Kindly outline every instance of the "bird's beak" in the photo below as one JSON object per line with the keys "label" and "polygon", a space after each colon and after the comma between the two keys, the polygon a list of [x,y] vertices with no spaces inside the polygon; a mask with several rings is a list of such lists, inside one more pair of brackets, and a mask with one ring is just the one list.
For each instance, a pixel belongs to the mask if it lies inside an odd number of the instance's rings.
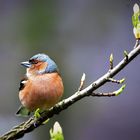
{"label": "bird's beak", "polygon": [[21,65],[25,67],[30,68],[31,66],[31,64],[27,61],[25,62],[21,62]]}

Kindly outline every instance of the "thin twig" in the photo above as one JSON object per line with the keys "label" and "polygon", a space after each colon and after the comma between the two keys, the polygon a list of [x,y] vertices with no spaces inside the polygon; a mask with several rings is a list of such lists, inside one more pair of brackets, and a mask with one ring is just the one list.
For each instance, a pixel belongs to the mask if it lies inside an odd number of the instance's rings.
{"label": "thin twig", "polygon": [[112,92],[108,93],[103,93],[99,92],[101,93],[92,93],[91,96],[100,97],[109,97],[116,96],[116,94]]}
{"label": "thin twig", "polygon": [[109,97],[113,96],[117,96],[122,93],[125,88],[125,85],[122,85],[121,88],[118,89],[118,90],[111,92],[105,93],[101,92],[95,93],[97,92],[92,92],[90,96],[104,97],[107,97],[105,96]]}
{"label": "thin twig", "polygon": [[140,39],[136,39],[136,43],[135,44],[134,49],[139,45],[139,41]]}
{"label": "thin twig", "polygon": [[110,82],[114,83],[121,84],[125,81],[125,78],[121,79],[122,80],[117,80],[113,78],[108,78],[107,80]]}

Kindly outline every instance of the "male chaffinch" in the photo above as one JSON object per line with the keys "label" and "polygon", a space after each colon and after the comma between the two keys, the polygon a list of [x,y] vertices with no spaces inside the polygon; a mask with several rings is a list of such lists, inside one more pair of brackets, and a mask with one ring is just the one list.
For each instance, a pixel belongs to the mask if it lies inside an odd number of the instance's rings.
{"label": "male chaffinch", "polygon": [[23,116],[27,116],[31,113],[30,112],[37,110],[36,109],[46,110],[54,106],[60,99],[62,97],[64,88],[63,87],[63,83],[56,64],[48,55],[44,54],[37,54],[30,58],[29,61],[25,62],[21,62],[21,65],[25,66],[27,69],[25,78],[22,80],[21,81],[19,91],[19,98],[21,102],[22,106],[21,106],[16,114],[19,115]]}

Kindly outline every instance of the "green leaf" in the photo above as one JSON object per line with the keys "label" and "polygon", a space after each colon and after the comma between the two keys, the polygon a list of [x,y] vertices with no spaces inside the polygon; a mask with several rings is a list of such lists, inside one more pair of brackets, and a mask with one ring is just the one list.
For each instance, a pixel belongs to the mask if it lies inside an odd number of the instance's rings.
{"label": "green leaf", "polygon": [[132,22],[134,27],[137,28],[137,26],[140,22],[139,18],[140,14],[140,12],[138,4],[135,4],[133,8],[134,14],[132,16]]}
{"label": "green leaf", "polygon": [[139,18],[140,14],[138,13],[134,13],[132,17],[132,22],[134,27],[138,27],[137,26],[140,22]]}
{"label": "green leaf", "polygon": [[114,91],[114,93],[116,96],[120,95],[123,91],[125,89],[126,85],[122,85],[122,87],[116,91]]}
{"label": "green leaf", "polygon": [[120,84],[124,83],[125,79],[124,77],[123,79],[119,80]]}
{"label": "green leaf", "polygon": [[39,108],[35,110],[34,115],[34,116],[36,119],[40,117],[40,109]]}
{"label": "green leaf", "polygon": [[140,21],[139,17],[140,19],[139,15],[140,17],[140,12],[139,5],[138,4],[134,4],[133,10],[134,12],[132,16],[132,23],[134,27],[133,32],[135,36],[136,39],[139,39],[140,37]]}
{"label": "green leaf", "polygon": [[50,129],[50,135],[51,139],[49,140],[64,140],[64,138],[61,126],[60,125],[58,122],[54,122],[56,123],[54,124],[53,129]]}

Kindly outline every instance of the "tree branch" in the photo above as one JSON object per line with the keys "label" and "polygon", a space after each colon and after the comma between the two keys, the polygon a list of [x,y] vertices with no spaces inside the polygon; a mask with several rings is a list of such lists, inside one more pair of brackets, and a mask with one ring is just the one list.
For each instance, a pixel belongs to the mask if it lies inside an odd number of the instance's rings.
{"label": "tree branch", "polygon": [[[98,93],[98,95],[94,93],[95,90],[100,87],[107,82],[108,82],[108,79],[113,77],[114,76],[119,72],[128,64],[138,55],[140,54],[140,45],[137,44],[137,47],[133,47],[135,48],[128,54],[127,59],[126,57],[121,61],[115,67],[111,69],[105,74],[100,78],[94,82],[92,83],[87,87],[81,90],[79,90],[71,96],[68,98],[63,100],[47,111],[43,112],[39,118],[37,119],[33,117],[29,118],[30,119],[25,122],[24,122],[13,128],[8,132],[2,136],[1,135],[0,140],[14,140],[20,138],[25,134],[30,132],[37,128],[37,127],[41,126],[43,122],[49,118],[53,117],[56,113],[57,114],[66,109],[74,103],[83,98],[87,96],[100,96]],[[113,93],[112,96],[115,96]],[[107,96],[107,94],[104,95]],[[108,96],[110,95],[109,93]],[[102,95],[103,97],[103,94]]]}

